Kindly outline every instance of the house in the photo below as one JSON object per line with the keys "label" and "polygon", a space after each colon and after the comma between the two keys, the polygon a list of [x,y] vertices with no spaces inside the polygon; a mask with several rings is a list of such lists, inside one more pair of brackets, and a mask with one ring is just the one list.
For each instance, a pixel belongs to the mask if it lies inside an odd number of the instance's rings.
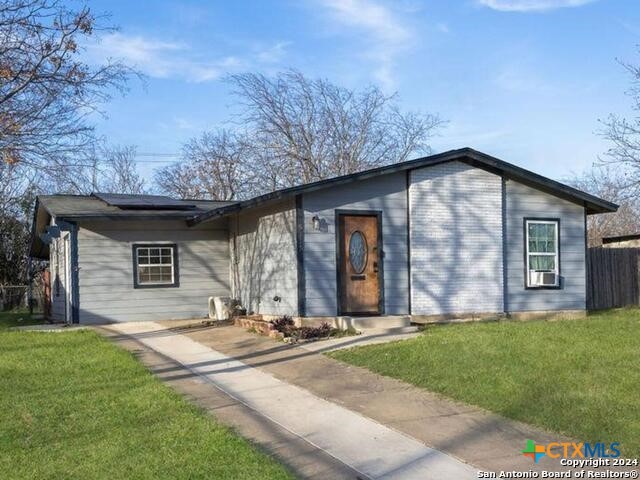
{"label": "house", "polygon": [[53,318],[82,323],[114,322],[205,317],[208,296],[232,296],[250,312],[266,315],[289,315],[305,318],[352,316],[410,316],[413,320],[502,314],[529,315],[544,312],[585,312],[586,215],[616,211],[617,205],[471,149],[465,148],[277,191],[238,202],[173,200],[166,197],[95,194],[90,196],[44,195],[36,201],[31,256],[49,260],[53,285]]}
{"label": "house", "polygon": [[616,236],[602,237],[602,246],[606,248],[640,248],[640,233],[635,233],[637,234],[632,234]]}

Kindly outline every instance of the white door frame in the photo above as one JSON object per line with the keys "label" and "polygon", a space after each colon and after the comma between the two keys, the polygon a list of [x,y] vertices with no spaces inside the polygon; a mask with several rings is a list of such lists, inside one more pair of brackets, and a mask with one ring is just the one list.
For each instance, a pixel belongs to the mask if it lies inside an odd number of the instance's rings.
{"label": "white door frame", "polygon": [[72,283],[71,278],[71,263],[70,240],[70,232],[62,232],[61,239],[63,243],[64,273],[64,282],[65,306],[65,321],[68,325],[72,323],[72,318],[71,287]]}

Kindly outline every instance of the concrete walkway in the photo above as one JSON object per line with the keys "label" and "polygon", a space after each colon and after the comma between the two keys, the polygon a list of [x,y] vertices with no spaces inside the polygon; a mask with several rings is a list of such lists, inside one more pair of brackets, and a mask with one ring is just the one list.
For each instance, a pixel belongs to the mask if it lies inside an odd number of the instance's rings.
{"label": "concrete walkway", "polygon": [[[526,471],[566,471],[555,458],[544,457],[537,464],[521,454],[529,438],[540,444],[572,440],[563,436],[508,419],[479,408],[460,403],[392,378],[381,376],[366,369],[339,362],[320,353],[335,349],[325,341],[312,343],[316,352],[280,343],[233,326],[209,328],[186,328],[180,331],[200,343],[270,374],[283,381],[303,388],[316,396],[344,407],[417,440],[425,445],[487,471],[513,470]],[[514,404],[537,401],[536,385],[532,385],[530,390],[524,388],[519,397],[511,399]],[[359,344],[358,337],[344,337],[353,347]],[[175,322],[159,322],[170,328],[178,326]],[[350,345],[344,342],[341,347]]]}
{"label": "concrete walkway", "polygon": [[103,327],[93,327],[119,346],[129,351],[158,378],[189,401],[215,417],[215,421],[231,429],[257,446],[266,453],[281,462],[298,478],[317,480],[350,480],[361,478],[360,473],[311,444],[274,423],[212,385],[206,378],[196,374],[173,360],[156,352],[132,337],[123,335]]}
{"label": "concrete walkway", "polygon": [[169,330],[156,322],[113,324],[110,329],[131,337],[162,355],[175,361],[206,380],[225,393],[299,438],[320,449],[357,472],[363,477],[373,478],[422,479],[476,479],[476,468],[426,445],[406,434],[375,421],[349,409],[315,395],[307,390],[277,378],[273,375],[203,344],[186,335]]}

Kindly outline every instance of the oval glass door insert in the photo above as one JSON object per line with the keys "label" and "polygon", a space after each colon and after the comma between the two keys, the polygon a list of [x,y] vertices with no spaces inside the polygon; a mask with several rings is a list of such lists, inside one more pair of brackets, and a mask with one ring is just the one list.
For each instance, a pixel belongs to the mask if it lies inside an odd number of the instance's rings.
{"label": "oval glass door insert", "polygon": [[351,234],[349,242],[349,259],[352,267],[357,274],[363,273],[367,264],[367,258],[368,256],[366,239],[361,231],[356,230]]}

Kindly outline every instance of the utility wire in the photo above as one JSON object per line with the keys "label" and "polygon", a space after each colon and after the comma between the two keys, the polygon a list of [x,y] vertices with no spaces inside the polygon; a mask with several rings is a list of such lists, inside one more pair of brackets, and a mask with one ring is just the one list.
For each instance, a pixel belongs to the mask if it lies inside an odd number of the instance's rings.
{"label": "utility wire", "polygon": [[135,157],[178,157],[182,155],[179,153],[165,153],[143,152],[139,152],[141,153],[136,153]]}

